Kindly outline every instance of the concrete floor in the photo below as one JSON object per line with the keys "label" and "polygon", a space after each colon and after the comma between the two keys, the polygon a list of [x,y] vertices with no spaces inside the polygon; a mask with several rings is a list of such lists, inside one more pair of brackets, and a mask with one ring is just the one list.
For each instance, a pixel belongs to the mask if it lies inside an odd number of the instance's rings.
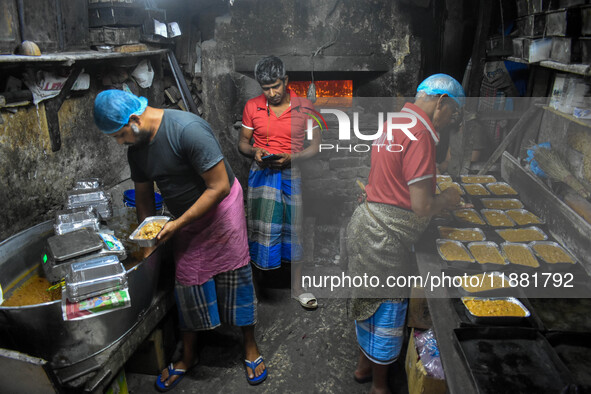
{"label": "concrete floor", "polygon": [[[257,386],[251,386],[247,383],[244,371],[240,330],[226,326],[200,336],[197,346],[200,360],[197,366],[187,373],[183,380],[172,392],[179,393],[241,393],[245,392],[272,393],[364,393],[369,391],[371,383],[359,384],[353,380],[353,373],[358,355],[353,322],[347,317],[346,299],[327,299],[319,301],[319,308],[314,311],[306,311],[294,300],[290,298],[290,289],[286,286],[266,287],[259,291],[258,316],[256,335],[259,348],[265,360],[269,375],[266,381]],[[130,393],[147,393],[156,392],[154,386],[155,376],[127,373],[127,380]],[[390,384],[393,393],[408,393],[403,361],[398,361],[391,367]],[[405,347],[400,359],[404,361]]]}

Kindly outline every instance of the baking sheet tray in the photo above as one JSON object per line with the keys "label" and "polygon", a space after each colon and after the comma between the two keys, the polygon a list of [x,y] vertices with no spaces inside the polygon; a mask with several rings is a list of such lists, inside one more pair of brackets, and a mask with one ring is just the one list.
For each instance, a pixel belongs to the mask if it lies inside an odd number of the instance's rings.
{"label": "baking sheet tray", "polygon": [[[540,268],[540,264],[534,253],[527,244],[523,243],[509,242],[504,242],[500,244],[500,248],[507,260],[510,264],[512,270],[536,270]],[[528,254],[531,258],[532,265],[520,264],[521,260],[511,260],[511,257],[515,257],[515,256],[507,252],[509,249],[513,250],[518,249],[522,250],[524,254]]]}
{"label": "baking sheet tray", "polygon": [[492,195],[499,197],[516,197],[518,194],[512,186],[505,182],[494,182],[485,184],[485,187],[489,190]]}
{"label": "baking sheet tray", "polygon": [[[499,209],[503,210],[514,209],[521,209],[525,206],[519,199],[513,198],[507,198],[497,197],[495,198],[482,198],[481,200],[483,208],[492,209]],[[495,205],[489,205],[491,204],[507,204],[507,209],[501,206]]]}
{"label": "baking sheet tray", "polygon": [[465,190],[466,194],[472,197],[489,197],[492,195],[491,194],[482,184],[478,183],[462,183],[461,185],[464,190]]}
{"label": "baking sheet tray", "polygon": [[[473,285],[465,287],[463,286],[457,287],[458,294],[462,296],[485,297],[489,297],[514,296],[520,289],[511,286],[512,282],[506,275],[501,272],[495,271],[486,271],[488,272],[472,273],[467,272],[467,283]],[[489,288],[492,280],[493,282],[503,280],[504,286],[493,288]],[[478,274],[478,278],[483,277],[479,282],[474,279],[470,279],[470,277]],[[482,285],[482,290],[475,285],[480,282]],[[473,291],[469,291],[468,289],[473,289]],[[493,279],[490,279],[492,275]]]}
{"label": "baking sheet tray", "polygon": [[[531,212],[525,209],[508,209],[510,210],[505,210],[506,214],[510,217],[516,222],[517,226],[545,225],[545,221],[538,216]],[[534,215],[530,219],[532,221],[524,222],[529,218],[521,218],[521,215]],[[520,215],[519,223],[512,215]]]}
{"label": "baking sheet tray", "polygon": [[[552,266],[559,266],[563,265],[567,267],[572,266],[577,262],[576,258],[565,248],[556,242],[552,241],[533,241],[528,245],[532,250],[536,256],[545,263]],[[549,259],[547,255],[543,254],[538,250],[536,250],[536,246],[547,246],[545,245],[560,249],[565,255],[568,258],[572,261],[567,261],[567,259],[560,261],[554,261],[551,259]]]}
{"label": "baking sheet tray", "polygon": [[492,183],[497,182],[497,180],[495,176],[491,175],[462,175],[461,174],[460,179],[462,183],[480,183],[478,184],[487,183]]}
{"label": "baking sheet tray", "polygon": [[[512,228],[516,227],[516,223],[502,210],[490,209],[483,209],[479,211],[483,218],[488,225],[493,228]],[[492,221],[497,220],[496,223]]]}
{"label": "baking sheet tray", "polygon": [[[456,210],[452,211],[452,214],[457,221],[462,225],[479,226],[485,226],[486,223],[479,213],[475,209],[469,208],[463,208]],[[470,215],[476,220],[472,221],[468,220],[461,215],[466,213]]]}
{"label": "baking sheet tray", "polygon": [[533,312],[539,319],[547,331],[591,332],[591,298],[529,298],[528,300],[533,310]]}
{"label": "baking sheet tray", "polygon": [[[495,230],[499,235],[503,239],[508,242],[523,242],[528,243],[534,241],[548,240],[548,235],[537,226],[528,226],[530,227],[518,228],[517,229],[511,228],[507,228]],[[539,233],[539,239],[526,238],[522,239],[511,239],[517,234],[521,232],[531,232]]]}
{"label": "baking sheet tray", "polygon": [[448,239],[463,242],[485,241],[486,237],[483,231],[479,228],[460,228],[449,226],[437,226],[438,231],[440,239]]}
{"label": "baking sheet tray", "polygon": [[547,339],[567,368],[571,374],[578,389],[578,392],[582,394],[587,393],[591,393],[591,333],[556,332],[548,335]]}
{"label": "baking sheet tray", "polygon": [[[479,323],[470,318],[467,310],[462,302],[461,298],[451,298],[452,304],[460,320],[460,327],[489,326],[502,326],[506,324],[496,321],[484,323]],[[534,328],[538,328],[540,327],[532,314],[529,318],[525,318],[511,322],[510,326],[521,327]]]}
{"label": "baking sheet tray", "polygon": [[[479,241],[477,242],[471,242],[467,244],[467,247],[478,264],[483,267],[484,271],[492,271],[496,269],[500,269],[509,264],[505,256],[500,249],[496,243],[489,241]],[[484,246],[490,248],[494,248],[502,258],[503,262],[499,264],[492,262],[487,262],[483,259],[478,260],[479,254],[474,253],[473,249],[479,246]]]}
{"label": "baking sheet tray", "polygon": [[568,370],[548,342],[537,330],[517,327],[467,327],[454,330],[456,340],[479,393],[495,394],[502,393],[567,393],[574,389],[573,380]]}
{"label": "baking sheet tray", "polygon": [[[466,313],[470,320],[477,324],[488,325],[515,325],[528,318],[531,316],[530,312],[516,297],[477,297],[468,296],[460,298],[467,312]],[[525,316],[484,316],[476,315],[471,311],[466,303],[468,300],[481,301],[505,301],[513,304],[520,308],[523,312]]]}

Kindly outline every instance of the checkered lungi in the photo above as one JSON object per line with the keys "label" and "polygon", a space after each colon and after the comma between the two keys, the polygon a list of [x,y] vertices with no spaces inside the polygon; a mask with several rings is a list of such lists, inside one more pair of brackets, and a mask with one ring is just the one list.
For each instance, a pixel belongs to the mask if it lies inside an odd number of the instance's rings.
{"label": "checkered lungi", "polygon": [[299,169],[293,167],[282,170],[275,170],[260,167],[254,160],[249,173],[248,187],[247,218],[248,236],[251,260],[259,269],[268,270],[279,268],[282,261],[297,262],[302,259],[301,232],[302,214],[301,175]]}
{"label": "checkered lungi", "polygon": [[388,365],[396,361],[400,353],[404,338],[404,330],[408,300],[405,299],[399,302],[391,301],[384,301],[374,314],[368,319],[361,321],[355,321],[357,338],[361,351],[366,355],[369,360],[377,364]]}
{"label": "checkered lungi", "polygon": [[201,285],[185,286],[175,282],[175,296],[179,319],[180,330],[191,331],[208,330],[219,326],[222,322],[236,326],[247,326],[256,324],[257,316],[256,305],[257,301],[252,280],[252,267],[248,264],[240,268],[218,274]]}

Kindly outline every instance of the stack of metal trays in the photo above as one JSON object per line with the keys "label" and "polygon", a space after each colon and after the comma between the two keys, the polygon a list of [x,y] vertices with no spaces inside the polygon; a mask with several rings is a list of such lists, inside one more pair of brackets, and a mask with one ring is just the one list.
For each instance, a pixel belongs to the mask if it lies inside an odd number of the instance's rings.
{"label": "stack of metal trays", "polygon": [[69,265],[65,280],[66,282],[66,296],[72,302],[78,302],[84,299],[88,298],[127,287],[127,277],[126,272],[123,266],[115,256],[104,256],[82,262],[74,263]]}
{"label": "stack of metal trays", "polygon": [[69,191],[67,197],[66,208],[69,209],[93,206],[98,212],[102,219],[108,219],[113,216],[112,199],[110,194],[99,188],[100,189],[82,189]]}
{"label": "stack of metal trays", "polygon": [[100,218],[96,208],[92,206],[84,207],[62,210],[57,212],[54,225],[54,230],[57,235],[61,235],[84,228],[88,228],[95,231],[99,231],[100,227]]}
{"label": "stack of metal trays", "polygon": [[66,275],[71,264],[87,261],[87,260],[107,256],[113,256],[119,261],[123,261],[127,258],[125,247],[114,235],[105,233],[97,233],[89,229],[85,228],[61,235],[58,235],[48,238],[45,255],[43,257],[43,268],[47,279],[51,282],[57,282],[63,279]]}
{"label": "stack of metal trays", "polygon": [[101,182],[103,181],[98,178],[88,178],[84,179],[76,180],[73,190],[81,190],[98,189],[103,187],[103,183]]}

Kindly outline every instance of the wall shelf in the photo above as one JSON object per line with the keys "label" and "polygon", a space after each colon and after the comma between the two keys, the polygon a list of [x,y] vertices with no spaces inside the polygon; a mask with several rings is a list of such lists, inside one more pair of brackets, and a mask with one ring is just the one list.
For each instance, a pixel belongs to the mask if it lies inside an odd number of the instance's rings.
{"label": "wall shelf", "polygon": [[25,63],[65,63],[65,65],[71,65],[78,61],[97,60],[103,60],[145,56],[164,55],[169,49],[152,49],[152,50],[133,52],[112,52],[108,53],[93,51],[67,52],[50,53],[39,56],[7,55],[0,55],[0,65],[4,64]]}
{"label": "wall shelf", "polygon": [[548,106],[544,106],[543,109],[566,119],[572,122],[588,128],[591,128],[591,119],[585,119],[577,118],[573,116],[559,111],[553,108]]}
{"label": "wall shelf", "polygon": [[587,64],[565,64],[550,60],[546,60],[539,62],[534,63],[530,63],[520,58],[510,56],[505,58],[506,60],[518,63],[525,64],[533,66],[539,66],[551,69],[584,76],[591,76],[591,65]]}
{"label": "wall shelf", "polygon": [[591,65],[585,64],[564,64],[553,61],[547,60],[545,61],[541,61],[540,64],[541,66],[552,69],[585,76],[591,76]]}

